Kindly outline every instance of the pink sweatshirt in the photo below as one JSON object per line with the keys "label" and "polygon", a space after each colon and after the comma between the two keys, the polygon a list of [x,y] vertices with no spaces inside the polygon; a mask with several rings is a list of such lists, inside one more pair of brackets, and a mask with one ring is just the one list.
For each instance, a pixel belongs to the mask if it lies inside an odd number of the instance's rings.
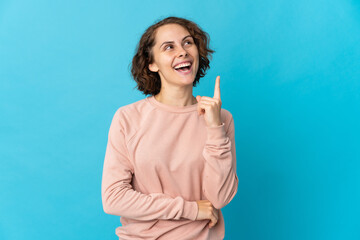
{"label": "pink sweatshirt", "polygon": [[102,199],[104,211],[109,214],[121,216],[120,221],[122,225],[116,229],[116,235],[121,239],[130,239],[203,240],[208,239],[215,240],[224,238],[225,232],[223,216],[220,209],[218,223],[209,230],[208,224],[211,220],[195,220],[198,212],[197,200],[209,200],[215,208],[221,209],[233,199],[237,191],[238,183],[238,178],[236,174],[236,157],[234,131],[234,121],[231,113],[227,110],[221,108],[222,125],[215,127],[207,127],[203,114],[198,117],[197,108],[198,104],[186,106],[173,106],[162,103],[157,100],[152,95],[136,102],[119,108],[115,113],[110,126],[103,168],[102,185]]}

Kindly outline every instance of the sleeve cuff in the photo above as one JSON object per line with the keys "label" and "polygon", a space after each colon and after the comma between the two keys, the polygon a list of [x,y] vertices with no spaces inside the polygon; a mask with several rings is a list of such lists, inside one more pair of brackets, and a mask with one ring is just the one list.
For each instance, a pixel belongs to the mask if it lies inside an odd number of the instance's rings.
{"label": "sleeve cuff", "polygon": [[184,207],[183,212],[181,217],[195,221],[198,213],[198,206],[196,202],[194,201],[184,201]]}
{"label": "sleeve cuff", "polygon": [[221,125],[213,127],[210,127],[206,126],[207,132],[207,136],[208,140],[224,140],[222,139],[226,138],[225,123],[222,123]]}

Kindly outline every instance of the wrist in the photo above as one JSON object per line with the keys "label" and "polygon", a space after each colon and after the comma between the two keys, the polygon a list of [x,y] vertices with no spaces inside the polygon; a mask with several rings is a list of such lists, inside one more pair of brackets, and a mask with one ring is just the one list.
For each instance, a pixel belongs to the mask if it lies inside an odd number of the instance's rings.
{"label": "wrist", "polygon": [[218,127],[222,125],[222,122],[218,121],[219,122],[209,124],[209,125],[206,126],[208,127]]}

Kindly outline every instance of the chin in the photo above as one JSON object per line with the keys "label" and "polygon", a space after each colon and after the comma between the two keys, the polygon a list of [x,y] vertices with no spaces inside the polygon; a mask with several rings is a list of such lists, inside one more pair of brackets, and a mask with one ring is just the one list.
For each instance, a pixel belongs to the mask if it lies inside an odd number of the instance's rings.
{"label": "chin", "polygon": [[187,78],[180,78],[181,83],[188,85],[191,84],[192,85],[195,79],[195,77],[190,77],[192,78],[188,77],[185,77]]}

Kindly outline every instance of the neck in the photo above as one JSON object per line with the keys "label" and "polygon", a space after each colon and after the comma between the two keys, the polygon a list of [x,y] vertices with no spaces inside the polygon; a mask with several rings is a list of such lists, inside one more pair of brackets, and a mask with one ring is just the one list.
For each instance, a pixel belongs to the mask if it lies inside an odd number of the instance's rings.
{"label": "neck", "polygon": [[187,93],[179,94],[181,93],[173,94],[167,92],[161,91],[160,92],[160,93],[154,96],[156,100],[160,102],[168,105],[181,106],[186,106],[196,104],[197,102],[196,98],[192,95],[192,91]]}

